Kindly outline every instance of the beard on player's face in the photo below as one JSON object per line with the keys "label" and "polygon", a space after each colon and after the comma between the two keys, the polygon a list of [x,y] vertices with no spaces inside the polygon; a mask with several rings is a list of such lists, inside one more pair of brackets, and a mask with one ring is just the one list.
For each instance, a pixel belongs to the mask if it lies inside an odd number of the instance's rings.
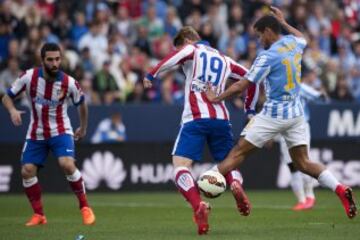
{"label": "beard on player's face", "polygon": [[50,66],[45,63],[44,64],[44,68],[46,72],[49,76],[54,77],[56,76],[59,70],[59,67],[55,66]]}

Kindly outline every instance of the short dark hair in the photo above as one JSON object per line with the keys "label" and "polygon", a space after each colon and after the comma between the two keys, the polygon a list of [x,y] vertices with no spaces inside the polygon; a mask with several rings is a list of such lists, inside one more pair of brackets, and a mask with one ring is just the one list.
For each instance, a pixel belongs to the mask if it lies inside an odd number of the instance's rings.
{"label": "short dark hair", "polygon": [[271,29],[274,33],[279,34],[281,31],[281,26],[279,22],[275,17],[270,15],[266,15],[257,20],[254,25],[254,29],[262,33],[266,30],[264,29],[267,28]]}
{"label": "short dark hair", "polygon": [[46,52],[51,51],[57,51],[61,52],[61,50],[58,44],[54,43],[46,43],[42,46],[41,51],[41,58],[44,59],[46,55]]}
{"label": "short dark hair", "polygon": [[186,39],[197,41],[201,40],[200,36],[194,28],[190,26],[186,26],[182,28],[181,28],[177,34],[174,38],[173,42],[174,46],[179,46],[184,44]]}

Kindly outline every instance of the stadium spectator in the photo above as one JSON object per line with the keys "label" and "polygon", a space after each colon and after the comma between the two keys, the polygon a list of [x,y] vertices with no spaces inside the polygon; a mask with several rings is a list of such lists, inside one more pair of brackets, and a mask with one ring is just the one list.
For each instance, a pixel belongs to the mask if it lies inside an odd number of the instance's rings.
{"label": "stadium spectator", "polygon": [[148,102],[149,100],[148,96],[147,96],[142,83],[143,82],[139,81],[135,83],[134,89],[131,93],[127,95],[126,100],[126,102],[131,103],[141,103]]}
{"label": "stadium spectator", "polygon": [[349,88],[348,82],[344,73],[339,73],[337,77],[336,87],[334,91],[330,93],[330,97],[334,100],[341,101],[345,101],[350,102],[354,100]]}
{"label": "stadium spectator", "polygon": [[86,47],[90,48],[89,49],[92,62],[94,65],[96,70],[100,69],[103,63],[103,62],[98,61],[104,59],[104,54],[106,54],[106,51],[108,47],[108,41],[106,37],[107,36],[102,33],[101,32],[101,26],[100,22],[93,21],[90,25],[90,31],[84,35],[83,36],[80,40],[78,46],[80,51]]}
{"label": "stadium spectator", "polygon": [[101,101],[99,95],[93,90],[92,83],[92,75],[89,73],[85,73],[84,76],[85,77],[81,80],[80,85],[83,91],[85,97],[85,101],[87,104],[96,105],[100,105],[101,103]]}
{"label": "stadium spectator", "polygon": [[102,103],[108,105],[113,103],[117,98],[117,93],[118,87],[115,80],[114,76],[110,73],[110,61],[106,60],[103,65],[103,68],[95,74],[93,81],[93,87],[94,89],[99,95]]}
{"label": "stadium spectator", "polygon": [[134,31],[134,27],[135,27],[133,22],[130,18],[129,14],[129,10],[125,7],[119,7],[117,11],[114,27],[118,33],[127,38],[133,40],[135,32]]}
{"label": "stadium spectator", "polygon": [[[320,88],[325,88],[330,94],[336,86],[334,74],[344,70],[355,99],[360,97],[358,84],[356,42],[360,40],[360,31],[359,16],[360,2],[353,0],[281,1],[235,1],[213,0],[206,1],[194,0],[143,1],[137,0],[108,1],[102,0],[92,1],[43,1],[5,0],[0,2],[0,38],[1,46],[8,46],[0,48],[0,71],[8,65],[8,60],[14,57],[18,58],[21,71],[41,63],[36,57],[36,53],[43,42],[60,42],[69,60],[69,70],[74,71],[74,59],[82,59],[79,63],[85,70],[94,76],[101,68],[105,59],[111,59],[111,69],[118,65],[119,61],[114,61],[113,56],[129,59],[131,71],[135,72],[138,78],[142,78],[147,69],[156,65],[160,58],[173,49],[160,42],[175,35],[181,25],[190,25],[215,47],[219,47],[222,52],[248,65],[261,48],[255,38],[252,26],[255,20],[267,13],[268,9],[266,4],[273,4],[278,6],[284,11],[290,24],[301,30],[310,40],[303,59],[304,71],[314,71],[321,84]],[[159,101],[162,87],[159,85],[155,92],[151,91],[150,101]],[[181,83],[181,79],[174,78],[174,83]],[[83,55],[90,54],[91,65],[87,55],[83,61]]]}
{"label": "stadium spectator", "polygon": [[91,60],[90,51],[91,50],[87,47],[85,47],[81,50],[80,55],[81,59],[81,63],[80,64],[83,69],[85,72],[89,72],[91,75],[95,70],[95,68]]}
{"label": "stadium spectator", "polygon": [[177,14],[176,8],[172,7],[169,7],[167,10],[166,20],[165,21],[164,28],[166,33],[170,35],[170,37],[174,37],[178,31],[182,26],[182,24]]}
{"label": "stadium spectator", "polygon": [[0,73],[0,80],[1,78],[0,85],[0,97],[2,97],[11,86],[11,85],[14,81],[20,75],[21,71],[19,67],[19,63],[17,59],[16,58],[12,58],[8,60],[8,65],[6,69]]}
{"label": "stadium spectator", "polygon": [[75,22],[72,26],[70,30],[70,40],[71,40],[74,47],[78,48],[78,45],[79,41],[82,37],[84,35],[89,31],[88,27],[86,25],[86,21],[84,13],[80,12],[77,12],[75,16]]}
{"label": "stadium spectator", "polygon": [[0,20],[0,46],[2,46],[0,49],[0,60],[1,62],[7,60],[9,52],[8,51],[8,47],[11,40],[13,36],[12,37],[12,32],[10,22],[7,20],[1,17]]}
{"label": "stadium spectator", "polygon": [[360,40],[359,40],[354,44],[355,62],[352,69],[351,70],[351,75],[352,81],[351,79],[352,87],[351,85],[352,92],[357,101],[360,101]]}
{"label": "stadium spectator", "polygon": [[120,93],[120,97],[122,101],[126,101],[126,100],[130,94],[134,91],[135,85],[136,83],[139,79],[137,74],[131,70],[129,62],[125,59],[119,63],[117,67],[119,71],[117,71],[118,76],[117,74],[115,77],[116,82],[118,87],[121,91]]}
{"label": "stadium spectator", "polygon": [[42,41],[43,42],[59,43],[60,41],[60,40],[56,34],[52,33],[51,26],[48,24],[44,24],[40,26],[40,33]]}
{"label": "stadium spectator", "polygon": [[151,41],[158,37],[162,36],[162,35],[164,31],[164,24],[162,20],[156,15],[156,10],[154,6],[150,6],[147,10],[146,15],[139,20],[138,24],[146,27],[148,31],[149,40]]}
{"label": "stadium spectator", "polygon": [[126,140],[126,129],[124,123],[123,123],[121,114],[118,112],[114,112],[110,117],[110,118],[103,119],[98,125],[94,134],[92,137],[91,142],[95,144],[103,143],[107,143],[122,142]]}

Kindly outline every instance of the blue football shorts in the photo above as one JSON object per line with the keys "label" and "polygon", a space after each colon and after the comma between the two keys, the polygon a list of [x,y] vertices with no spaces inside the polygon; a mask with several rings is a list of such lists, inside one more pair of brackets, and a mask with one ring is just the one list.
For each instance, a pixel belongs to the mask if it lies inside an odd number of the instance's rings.
{"label": "blue football shorts", "polygon": [[44,140],[35,140],[27,139],[24,145],[22,155],[21,163],[24,164],[30,163],[39,166],[44,166],[44,164],[48,155],[49,151],[51,151],[53,155],[57,158],[62,157],[70,157],[74,158],[75,154],[75,148],[74,143],[73,136],[68,134],[64,134],[57,136]]}
{"label": "blue football shorts", "polygon": [[210,152],[215,161],[219,162],[225,158],[232,148],[234,144],[233,136],[231,128],[231,124],[228,120],[208,119],[199,119],[183,124],[180,129],[176,140],[173,148],[172,155],[176,156],[180,156],[188,158],[194,161],[201,161],[205,143],[207,142],[209,147]]}

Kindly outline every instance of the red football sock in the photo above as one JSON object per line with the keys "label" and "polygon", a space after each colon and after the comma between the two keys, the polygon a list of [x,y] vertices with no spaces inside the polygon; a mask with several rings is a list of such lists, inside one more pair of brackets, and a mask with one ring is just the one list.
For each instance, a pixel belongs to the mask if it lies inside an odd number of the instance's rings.
{"label": "red football sock", "polygon": [[240,171],[237,169],[235,169],[231,171],[226,174],[225,177],[227,185],[229,186],[233,183],[232,182],[236,180],[237,181],[238,181],[241,185],[243,181]]}
{"label": "red football sock", "polygon": [[176,175],[175,176],[175,182],[176,186],[180,192],[184,197],[191,205],[194,211],[196,211],[201,201],[200,193],[198,188],[190,172],[187,168],[183,167],[182,167],[175,169],[175,171]]}
{"label": "red football sock", "polygon": [[81,209],[84,207],[89,207],[87,200],[85,186],[79,170],[77,170],[71,175],[67,176],[67,178],[71,187],[73,191],[76,195],[78,199],[79,203],[79,208]]}
{"label": "red football sock", "polygon": [[83,180],[81,177],[78,181],[74,182],[69,181],[71,187],[73,191],[76,195],[78,199],[79,203],[79,207],[80,209],[84,207],[88,207],[89,206],[87,201],[85,189],[84,185]]}
{"label": "red football sock", "polygon": [[[27,197],[28,198],[32,208],[35,214],[44,215],[42,203],[41,198],[41,187],[39,183],[38,183],[36,178],[36,183],[28,187],[26,187],[24,186]],[[25,179],[24,181],[26,181]]]}

